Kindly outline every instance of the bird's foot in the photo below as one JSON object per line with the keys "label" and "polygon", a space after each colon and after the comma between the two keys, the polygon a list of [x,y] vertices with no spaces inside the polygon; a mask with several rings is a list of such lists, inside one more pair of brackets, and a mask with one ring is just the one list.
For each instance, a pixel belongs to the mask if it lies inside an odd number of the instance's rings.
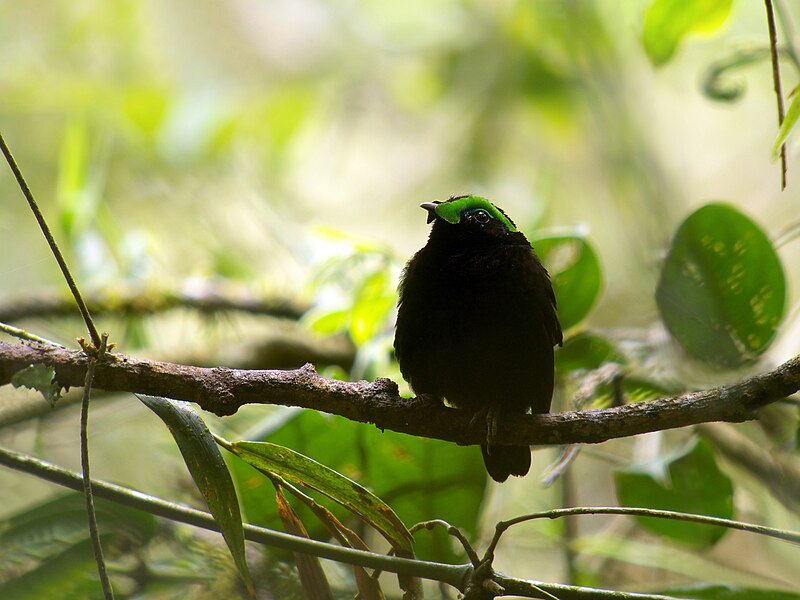
{"label": "bird's foot", "polygon": [[499,412],[493,407],[487,407],[476,410],[470,421],[470,426],[474,426],[477,421],[484,421],[486,425],[486,438],[487,450],[489,453],[497,438],[498,422]]}
{"label": "bird's foot", "polygon": [[487,437],[487,447],[491,448],[494,444],[497,438],[497,434],[499,417],[499,413],[495,407],[489,407],[486,415]]}

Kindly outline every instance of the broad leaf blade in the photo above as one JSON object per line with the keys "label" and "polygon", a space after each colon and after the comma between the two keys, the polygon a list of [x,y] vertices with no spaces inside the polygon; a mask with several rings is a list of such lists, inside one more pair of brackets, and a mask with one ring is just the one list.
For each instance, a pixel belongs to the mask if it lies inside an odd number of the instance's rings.
{"label": "broad leaf blade", "polygon": [[186,403],[165,398],[143,395],[138,395],[139,399],[162,419],[174,437],[190,473],[207,504],[210,511],[218,525],[238,570],[249,590],[253,593],[253,587],[245,557],[243,526],[236,493],[229,471],[209,430],[197,413]]}
{"label": "broad leaf blade", "polygon": [[784,314],[786,287],[782,265],[767,236],[754,222],[733,207],[723,204],[708,204],[689,216],[678,229],[663,267],[656,293],[656,299],[660,314],[671,334],[691,356],[715,366],[731,368],[753,361],[768,348],[774,338]]}
{"label": "broad leaf blade", "polygon": [[333,470],[311,459],[288,448],[265,442],[233,442],[230,448],[232,452],[256,468],[266,473],[275,474],[295,484],[317,490],[343,506],[375,527],[395,548],[410,551],[412,543],[412,538],[406,527],[389,506],[361,485]]}

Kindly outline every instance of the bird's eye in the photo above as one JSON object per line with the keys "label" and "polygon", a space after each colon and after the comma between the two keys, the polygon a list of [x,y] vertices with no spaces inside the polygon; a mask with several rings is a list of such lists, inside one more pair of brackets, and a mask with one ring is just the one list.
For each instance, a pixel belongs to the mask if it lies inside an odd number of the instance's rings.
{"label": "bird's eye", "polygon": [[491,216],[486,211],[482,209],[478,209],[470,213],[470,217],[475,221],[481,224],[486,224],[491,220]]}

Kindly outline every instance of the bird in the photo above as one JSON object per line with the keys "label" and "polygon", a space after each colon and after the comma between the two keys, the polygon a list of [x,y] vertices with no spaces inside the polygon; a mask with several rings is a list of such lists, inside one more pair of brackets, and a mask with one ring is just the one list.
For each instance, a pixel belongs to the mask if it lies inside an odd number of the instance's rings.
{"label": "bird", "polygon": [[432,225],[427,243],[409,260],[400,278],[394,348],[401,373],[416,395],[443,398],[451,406],[483,415],[487,422],[487,440],[480,447],[488,474],[497,482],[505,482],[510,475],[526,476],[531,466],[530,445],[497,444],[494,432],[499,419],[512,419],[524,413],[549,413],[554,387],[554,348],[563,341],[551,279],[527,239],[505,212],[485,198],[475,195],[458,195],[443,201],[426,202],[419,206],[428,212],[427,222]]}

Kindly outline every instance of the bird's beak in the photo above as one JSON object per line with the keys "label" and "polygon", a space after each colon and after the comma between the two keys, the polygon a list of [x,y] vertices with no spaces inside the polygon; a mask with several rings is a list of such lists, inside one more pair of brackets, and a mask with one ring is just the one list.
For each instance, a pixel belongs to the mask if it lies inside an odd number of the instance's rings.
{"label": "bird's beak", "polygon": [[420,207],[428,211],[428,215],[427,222],[428,224],[434,221],[437,215],[435,211],[437,206],[440,202],[427,202],[421,204]]}

